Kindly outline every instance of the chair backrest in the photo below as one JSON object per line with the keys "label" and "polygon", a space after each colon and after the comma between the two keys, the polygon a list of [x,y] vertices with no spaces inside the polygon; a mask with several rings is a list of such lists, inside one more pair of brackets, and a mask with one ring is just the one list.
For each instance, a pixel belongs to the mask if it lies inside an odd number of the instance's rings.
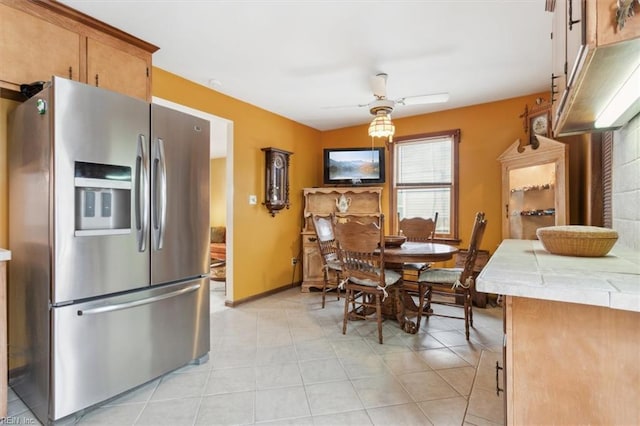
{"label": "chair backrest", "polygon": [[357,280],[370,280],[378,282],[380,286],[384,286],[385,281],[384,274],[384,215],[380,215],[378,222],[363,223],[356,220],[338,221],[334,224],[334,231],[337,242],[339,258],[342,264],[343,278],[353,278]]}
{"label": "chair backrest", "polygon": [[420,242],[430,242],[434,239],[438,216],[437,211],[432,218],[424,218],[418,217],[410,218],[406,218],[399,220],[398,224],[399,233],[407,238],[407,241]]}
{"label": "chair backrest", "polygon": [[475,218],[475,220],[470,240],[466,260],[465,258],[464,268],[460,279],[461,283],[466,284],[467,279],[473,275],[474,268],[478,253],[479,247],[481,243],[487,223],[484,212],[477,212]]}
{"label": "chair backrest", "polygon": [[337,246],[333,230],[333,220],[331,216],[312,215],[312,221],[316,234],[317,240],[323,263],[325,264],[329,261],[333,261],[338,260]]}

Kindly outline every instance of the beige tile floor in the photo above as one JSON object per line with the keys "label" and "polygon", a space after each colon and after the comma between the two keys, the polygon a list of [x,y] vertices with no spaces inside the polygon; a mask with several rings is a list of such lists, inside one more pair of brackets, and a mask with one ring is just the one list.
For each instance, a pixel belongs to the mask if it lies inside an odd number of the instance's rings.
{"label": "beige tile floor", "polygon": [[[489,425],[503,424],[501,400],[497,398],[490,377],[495,377],[495,360],[500,358],[502,339],[502,313],[500,308],[475,309],[470,343],[464,339],[463,321],[434,317],[423,323],[419,335],[404,334],[395,321],[386,320],[383,327],[384,345],[378,344],[376,322],[350,322],[346,335],[341,335],[343,300],[337,302],[333,294],[322,310],[320,292],[301,293],[299,287],[232,308],[224,307],[224,283],[211,281],[211,349],[209,362],[201,365],[189,365],[116,398],[65,423],[85,425],[199,425],[260,424],[321,425]],[[39,424],[23,403],[10,390],[8,424]],[[483,359],[483,372],[475,369]]]}

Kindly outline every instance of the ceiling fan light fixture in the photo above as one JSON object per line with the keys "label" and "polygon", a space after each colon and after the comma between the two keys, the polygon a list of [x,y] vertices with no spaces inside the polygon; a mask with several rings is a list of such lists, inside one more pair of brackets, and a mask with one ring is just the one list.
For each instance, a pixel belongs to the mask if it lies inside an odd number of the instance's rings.
{"label": "ceiling fan light fixture", "polygon": [[368,133],[372,138],[377,137],[389,139],[390,142],[395,132],[395,127],[393,123],[390,118],[389,114],[383,110],[379,110],[369,126]]}

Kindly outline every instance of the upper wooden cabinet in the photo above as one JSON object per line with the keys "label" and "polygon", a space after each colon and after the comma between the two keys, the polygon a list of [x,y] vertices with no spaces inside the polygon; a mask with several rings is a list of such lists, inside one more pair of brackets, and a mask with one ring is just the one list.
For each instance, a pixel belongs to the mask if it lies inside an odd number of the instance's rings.
{"label": "upper wooden cabinet", "polygon": [[80,34],[64,28],[19,10],[0,4],[0,71],[0,79],[5,83],[18,86],[23,83],[49,80],[54,75],[79,80],[80,74]]}
{"label": "upper wooden cabinet", "polygon": [[556,117],[560,103],[560,97],[564,94],[567,84],[567,74],[565,71],[567,64],[566,39],[566,15],[565,11],[566,3],[561,1],[556,4],[553,16],[552,33],[553,48],[552,61],[552,92],[551,96],[552,110],[551,109],[552,117]]}
{"label": "upper wooden cabinet", "polygon": [[49,80],[55,75],[94,85],[146,100],[151,99],[151,58],[157,47],[54,1],[42,0],[36,2],[16,0],[0,0],[0,83],[0,87],[18,91],[20,84]]}
{"label": "upper wooden cabinet", "polygon": [[87,42],[87,82],[96,86],[128,94],[131,96],[146,99],[150,98],[149,75],[151,65],[149,61],[93,39],[89,38]]}
{"label": "upper wooden cabinet", "polygon": [[[597,117],[637,65],[637,59],[640,55],[640,18],[637,14],[626,19],[623,28],[619,27],[616,15],[618,8],[618,0],[560,0],[555,3],[552,38],[553,42],[553,65],[552,74],[553,100],[552,111],[553,133],[555,137],[607,129],[595,129],[594,124]],[[617,123],[610,128],[617,128],[626,123]]]}

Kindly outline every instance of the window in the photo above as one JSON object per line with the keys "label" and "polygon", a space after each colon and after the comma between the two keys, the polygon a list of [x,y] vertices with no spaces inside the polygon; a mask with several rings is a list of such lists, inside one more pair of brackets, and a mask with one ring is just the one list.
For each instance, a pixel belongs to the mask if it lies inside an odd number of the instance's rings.
{"label": "window", "polygon": [[408,217],[420,217],[429,218],[438,213],[436,237],[440,239],[458,240],[458,220],[457,216],[458,194],[458,146],[460,134],[459,129],[398,138],[393,142],[392,169],[392,181],[391,212],[397,212],[400,219]]}

